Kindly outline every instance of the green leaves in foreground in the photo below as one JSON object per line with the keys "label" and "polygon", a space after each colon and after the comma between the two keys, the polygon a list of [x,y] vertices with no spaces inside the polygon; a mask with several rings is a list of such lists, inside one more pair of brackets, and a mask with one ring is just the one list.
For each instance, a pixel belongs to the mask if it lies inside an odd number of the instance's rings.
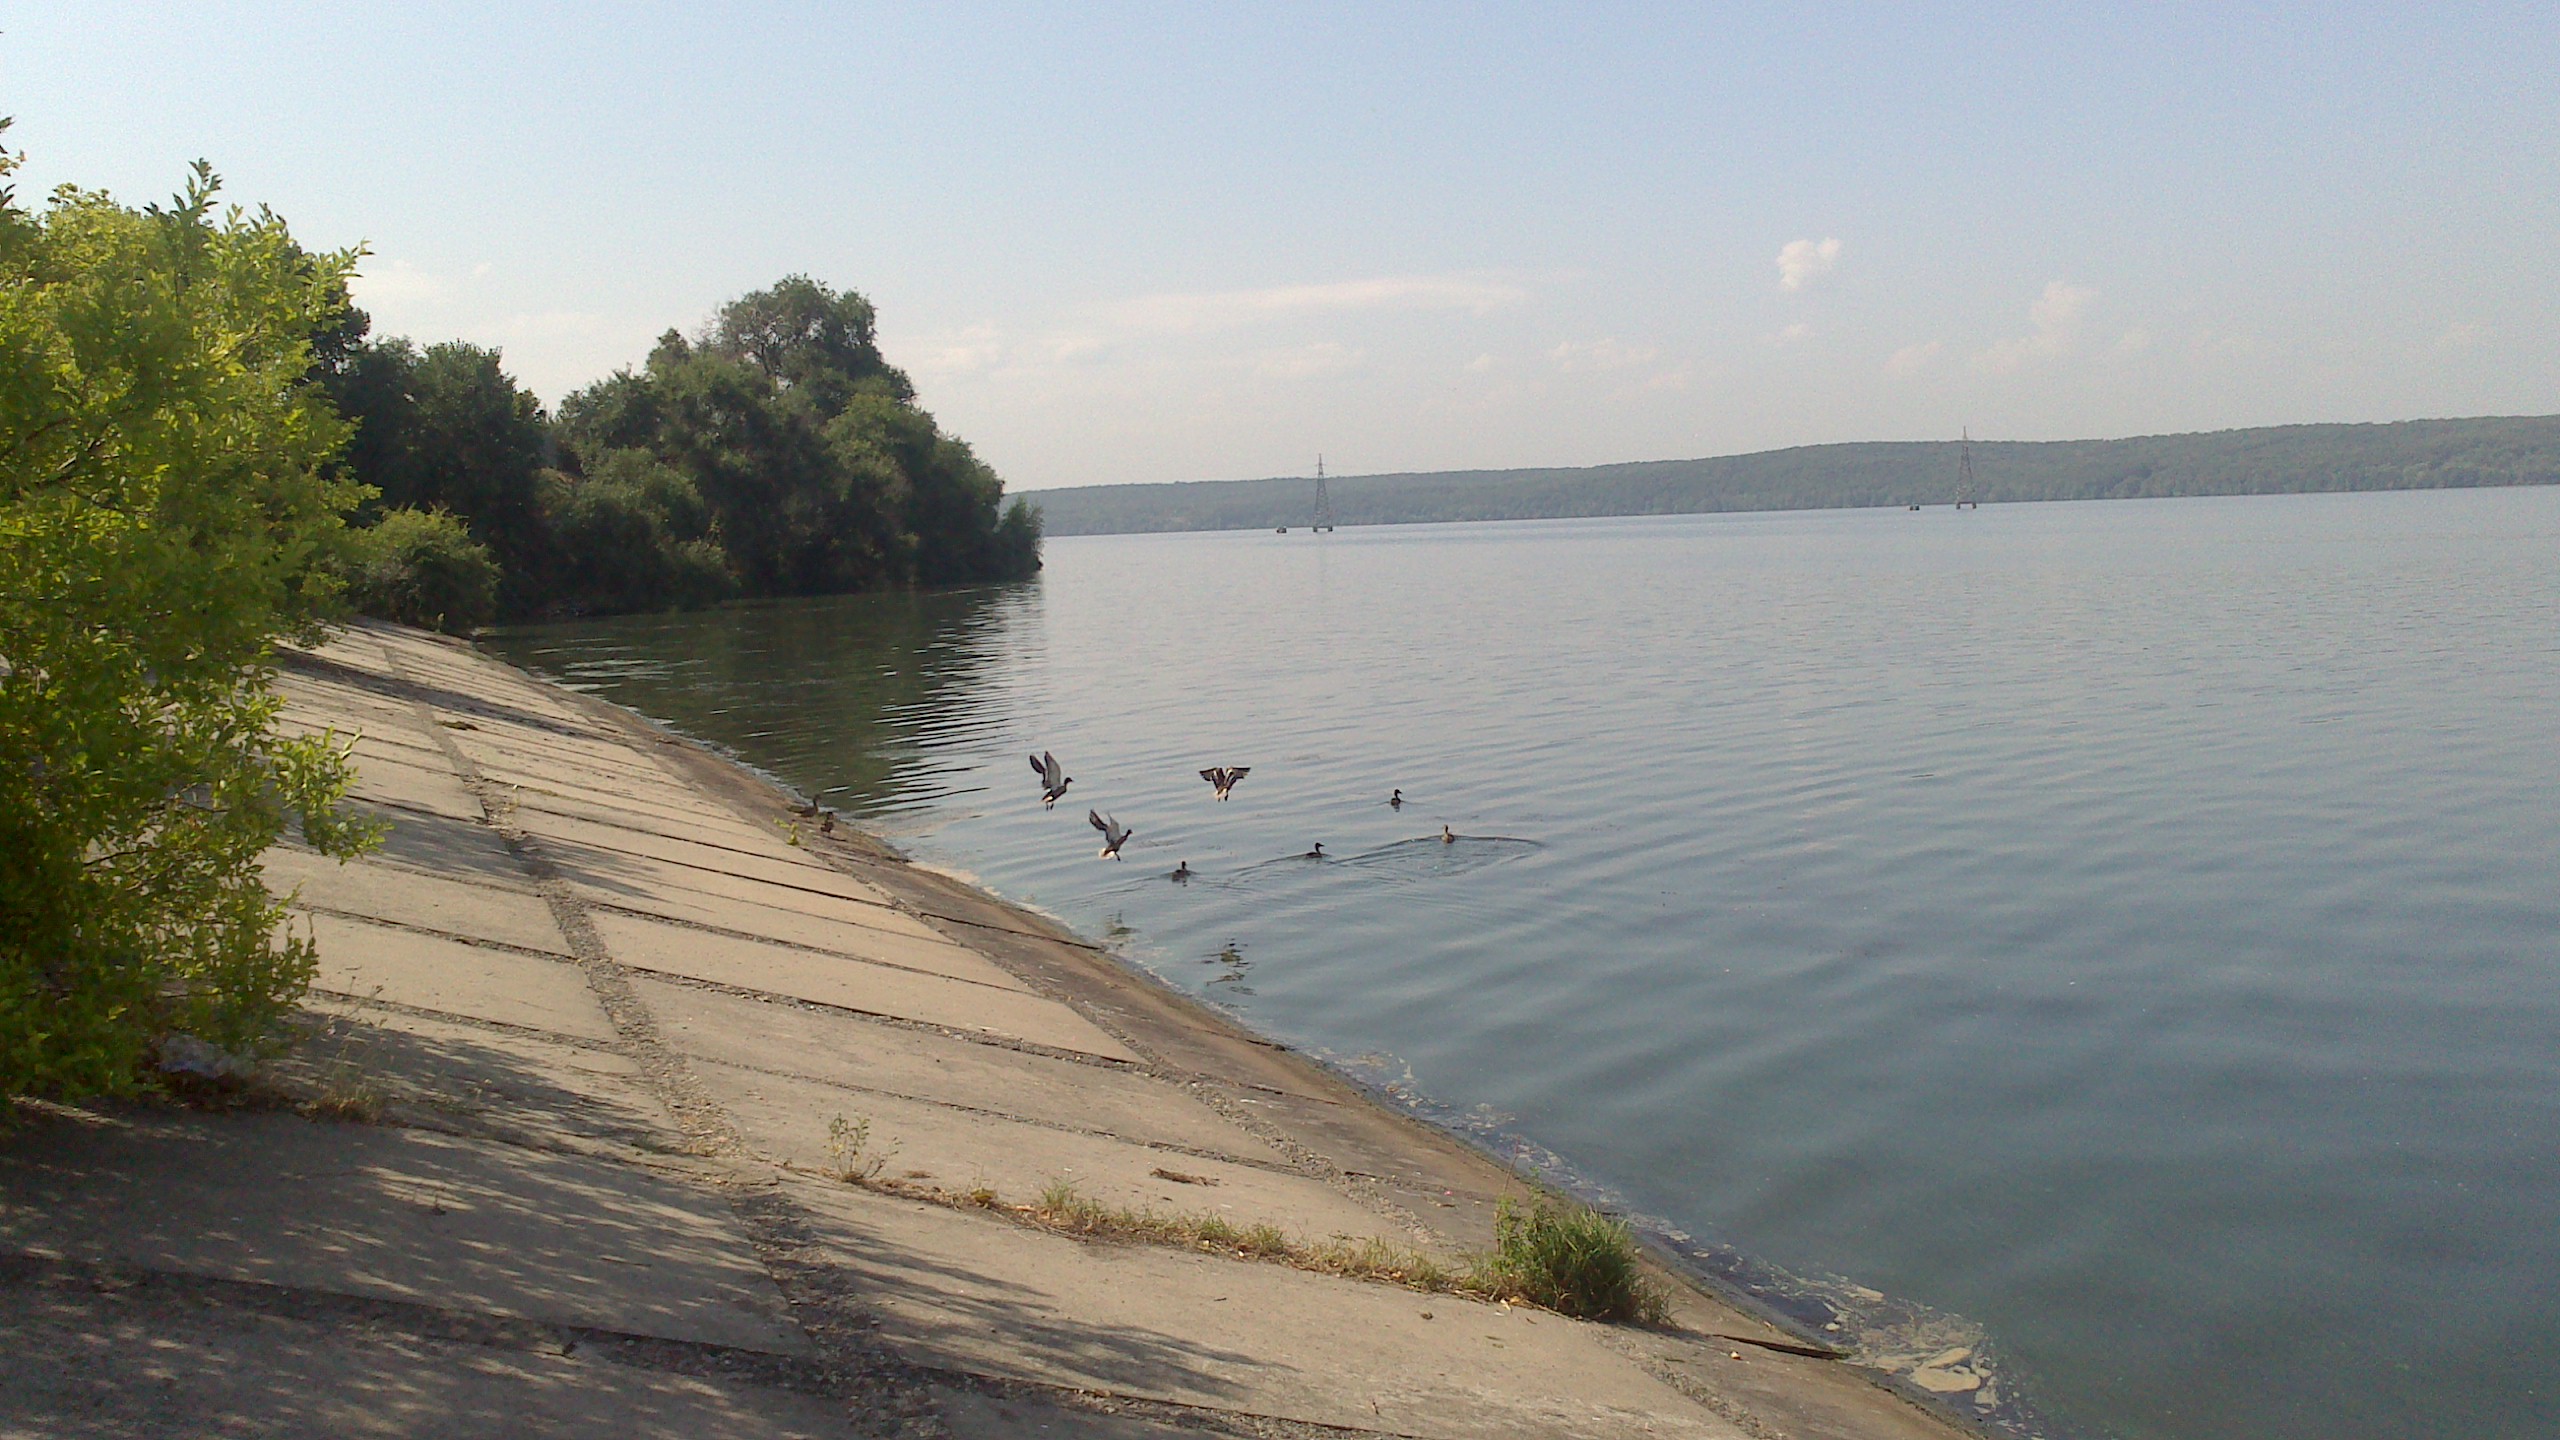
{"label": "green leaves in foreground", "polygon": [[330,555],[360,488],[322,473],[345,428],[304,379],[310,340],[344,311],[347,255],[309,256],[272,214],[211,213],[216,179],[200,164],[187,191],[167,208],[125,209],[102,194],[65,187],[37,214],[0,189],[0,1095],[113,1093],[136,1085],[155,1041],[179,1031],[236,1051],[258,1049],[309,978],[309,941],[270,942],[282,913],[262,885],[256,859],[296,817],[321,849],[350,855],[368,838],[331,813],[349,778],[344,755],[327,736],[278,736],[270,657],[278,639],[312,630],[332,602]]}

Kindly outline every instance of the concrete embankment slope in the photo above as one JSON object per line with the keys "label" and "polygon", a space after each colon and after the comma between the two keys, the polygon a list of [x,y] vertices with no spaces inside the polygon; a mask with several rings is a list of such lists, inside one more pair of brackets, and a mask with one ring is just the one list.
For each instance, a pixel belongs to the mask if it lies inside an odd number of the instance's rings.
{"label": "concrete embankment slope", "polygon": [[1017,1435],[1948,1436],[1951,1426],[1836,1362],[1788,1352],[1780,1332],[1685,1288],[1669,1328],[1611,1327],[1194,1248],[1056,1233],[1018,1210],[1061,1179],[1101,1206],[1269,1225],[1307,1242],[1348,1235],[1451,1259],[1488,1241],[1494,1203],[1524,1187],[1491,1161],[1122,969],[1071,935],[843,835],[791,842],[782,796],[732,766],[445,640],[365,626],[289,666],[289,722],[357,734],[358,799],[392,827],[378,855],[345,867],[284,847],[269,874],[319,941],[321,965],[299,1050],[227,1106],[22,1109],[0,1157],[0,1432],[57,1435]]}

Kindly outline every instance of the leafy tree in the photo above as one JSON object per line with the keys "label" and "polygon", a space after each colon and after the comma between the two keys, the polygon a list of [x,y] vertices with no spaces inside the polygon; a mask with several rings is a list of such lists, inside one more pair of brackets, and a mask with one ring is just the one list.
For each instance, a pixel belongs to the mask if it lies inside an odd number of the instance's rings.
{"label": "leafy tree", "polygon": [[912,383],[880,355],[871,304],[802,275],[725,305],[697,344],[672,331],[662,335],[641,372],[623,371],[563,401],[558,428],[564,463],[590,472],[631,455],[684,477],[710,513],[710,528],[741,590],[749,594],[806,594],[1016,578],[1038,569],[1038,524],[1027,508],[1004,514],[1001,479],[915,405]]}
{"label": "leafy tree", "polygon": [[500,352],[454,341],[419,349],[406,339],[393,338],[359,346],[322,381],[356,429],[345,459],[354,477],[379,491],[382,509],[447,510],[496,555],[508,577],[531,576],[549,559],[549,540],[540,513],[539,477],[550,451],[549,425],[538,401],[502,370]]}
{"label": "leafy tree", "polygon": [[874,309],[866,299],[852,291],[840,294],[805,275],[795,275],[725,306],[715,320],[706,349],[714,354],[747,363],[768,377],[777,389],[800,390],[819,414],[833,416],[857,392],[879,393],[901,403],[913,403],[914,390],[906,375],[887,364],[877,348]]}
{"label": "leafy tree", "polygon": [[129,210],[100,193],[64,187],[37,213],[0,189],[0,1095],[117,1091],[136,1084],[155,1039],[179,1031],[234,1049],[258,1046],[308,979],[310,942],[272,940],[282,911],[263,886],[256,859],[295,817],[312,843],[343,857],[364,842],[332,809],[349,779],[343,755],[325,738],[278,736],[271,659],[278,638],[309,631],[333,604],[328,555],[361,491],[325,469],[346,430],[313,386],[313,337],[342,325],[349,254],[307,255],[272,213],[213,212],[217,180],[202,163],[171,206]]}

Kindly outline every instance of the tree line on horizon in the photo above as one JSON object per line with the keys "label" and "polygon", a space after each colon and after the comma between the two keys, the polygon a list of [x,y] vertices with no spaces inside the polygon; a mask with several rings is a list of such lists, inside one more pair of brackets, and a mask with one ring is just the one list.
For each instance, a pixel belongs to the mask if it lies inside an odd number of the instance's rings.
{"label": "tree line on horizon", "polygon": [[[1971,442],[1978,500],[1989,502],[2447,488],[2560,483],[2560,416],[2287,426],[2093,441]],[[1329,497],[1338,524],[1365,525],[1950,504],[1956,499],[1959,443],[1949,442],[1850,442],[1706,459],[1638,462],[1587,467],[1328,476]],[[1300,527],[1312,517],[1312,479],[1287,478],[1094,486],[1031,492],[1048,535]]]}
{"label": "tree line on horizon", "polygon": [[369,535],[350,571],[350,594],[361,610],[408,622],[461,630],[494,618],[531,619],[691,607],[729,598],[802,596],[1026,578],[1039,568],[1039,515],[1018,499],[1006,507],[1001,479],[917,404],[909,378],[880,355],[872,306],[861,296],[798,274],[724,305],[696,338],[668,329],[637,371],[627,367],[565,398],[553,416],[502,370],[500,352],[456,340],[422,347],[403,337],[368,339],[369,319],[353,305],[315,345],[315,382],[354,428],[340,463],[348,477],[377,491],[349,519]]}

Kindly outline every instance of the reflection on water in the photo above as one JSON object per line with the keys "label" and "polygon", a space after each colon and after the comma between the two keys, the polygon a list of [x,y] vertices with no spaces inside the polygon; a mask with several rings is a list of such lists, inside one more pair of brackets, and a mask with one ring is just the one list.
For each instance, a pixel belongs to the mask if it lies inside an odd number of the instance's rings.
{"label": "reflection on water", "polygon": [[[1408,1106],[1643,1218],[1704,1271],[1954,1404],[2023,1429],[2151,1438],[2560,1435],[2560,905],[2560,489],[1351,530],[1332,535],[1091,537],[1053,542],[1044,579],[1009,589],[790,604],[519,631],[498,648],[713,741],[861,818],[913,853],[1057,915],[1173,983],[1351,1071]],[[1046,811],[1023,754],[1055,749],[1076,784]],[[1088,807],[1135,827],[1124,863],[1096,860]],[[1222,804],[1196,772],[1228,763],[1254,773]]]}
{"label": "reflection on water", "polygon": [[722,744],[769,772],[813,787],[821,801],[859,818],[920,809],[981,788],[968,767],[951,765],[949,753],[1002,722],[1005,656],[1035,645],[1040,618],[1036,590],[1022,586],[863,597],[858,603],[772,602],[683,615],[622,617],[513,632],[495,642],[501,653],[577,688],[600,693],[687,733]]}

